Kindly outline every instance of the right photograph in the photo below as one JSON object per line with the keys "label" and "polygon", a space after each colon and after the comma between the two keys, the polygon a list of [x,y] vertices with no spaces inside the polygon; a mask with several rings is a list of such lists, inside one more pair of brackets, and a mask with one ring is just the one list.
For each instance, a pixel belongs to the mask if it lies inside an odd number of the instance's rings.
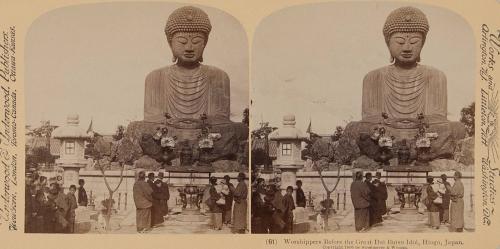
{"label": "right photograph", "polygon": [[449,10],[428,5],[403,5],[396,3],[325,3],[297,6],[278,11],[265,18],[256,29],[252,47],[251,95],[252,103],[250,110],[252,190],[251,201],[251,232],[268,234],[299,233],[442,233],[475,231],[474,194],[475,45],[473,29],[460,15]]}

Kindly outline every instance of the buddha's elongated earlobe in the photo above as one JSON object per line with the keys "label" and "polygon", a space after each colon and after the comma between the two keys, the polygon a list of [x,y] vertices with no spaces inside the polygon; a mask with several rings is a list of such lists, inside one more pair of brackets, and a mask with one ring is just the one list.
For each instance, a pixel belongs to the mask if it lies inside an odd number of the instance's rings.
{"label": "buddha's elongated earlobe", "polygon": [[176,63],[178,58],[176,56],[172,56],[172,62],[175,63]]}

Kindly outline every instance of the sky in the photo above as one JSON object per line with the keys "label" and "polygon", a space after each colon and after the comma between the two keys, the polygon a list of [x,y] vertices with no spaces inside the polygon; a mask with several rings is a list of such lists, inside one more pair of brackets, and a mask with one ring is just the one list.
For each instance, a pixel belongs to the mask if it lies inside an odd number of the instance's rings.
{"label": "sky", "polygon": [[[311,119],[313,131],[320,134],[332,134],[337,125],[345,126],[349,121],[361,120],[362,79],[370,71],[388,65],[390,56],[382,32],[383,25],[387,16],[392,10],[404,6],[399,3],[360,2],[356,3],[339,2],[314,4],[291,7],[276,12],[264,19],[256,29],[252,45],[251,78],[251,123],[253,127],[258,127],[261,121],[269,122],[272,126],[282,127],[282,116],[290,113],[295,114],[298,128],[305,131]],[[474,101],[475,67],[475,46],[472,29],[464,19],[451,11],[426,5],[413,5],[425,13],[431,25],[421,55],[421,64],[432,66],[444,72],[447,77],[448,87],[448,120],[457,121],[460,117],[460,110]]]}
{"label": "sky", "polygon": [[[155,69],[171,64],[172,55],[164,33],[164,28],[167,18],[174,9],[183,6],[179,4],[154,2],[150,3],[112,3],[79,5],[57,9],[40,16],[31,26],[26,39],[26,103],[27,123],[33,127],[39,126],[41,120],[50,120],[52,124],[59,125],[65,124],[68,114],[79,114],[81,126],[87,126],[92,119],[94,131],[104,134],[113,133],[118,125],[126,125],[131,121],[143,119],[144,84],[145,76]],[[243,109],[248,107],[249,97],[249,58],[248,40],[245,30],[235,18],[215,8],[199,6],[208,13],[212,26],[212,30],[204,55],[204,64],[215,66],[227,72],[231,81],[231,120],[241,121]]]}

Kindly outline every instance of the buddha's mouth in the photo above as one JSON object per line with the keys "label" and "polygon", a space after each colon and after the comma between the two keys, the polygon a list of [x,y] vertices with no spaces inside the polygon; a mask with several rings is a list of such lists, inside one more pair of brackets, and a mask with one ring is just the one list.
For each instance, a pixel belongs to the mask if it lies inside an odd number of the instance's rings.
{"label": "buddha's mouth", "polygon": [[184,54],[184,57],[187,58],[193,58],[196,56],[193,54]]}
{"label": "buddha's mouth", "polygon": [[406,59],[411,58],[412,58],[413,54],[402,54],[400,55],[404,58],[408,58]]}

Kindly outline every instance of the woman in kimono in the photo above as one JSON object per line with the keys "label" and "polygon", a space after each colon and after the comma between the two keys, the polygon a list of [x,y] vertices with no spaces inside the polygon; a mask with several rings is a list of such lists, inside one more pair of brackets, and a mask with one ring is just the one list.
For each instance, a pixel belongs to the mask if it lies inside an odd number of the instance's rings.
{"label": "woman in kimono", "polygon": [[244,233],[247,227],[247,200],[248,190],[247,185],[245,182],[246,177],[244,173],[238,173],[238,183],[236,188],[234,191],[234,202],[235,200],[233,211],[233,228],[236,233]]}
{"label": "woman in kimono", "polygon": [[455,171],[454,176],[454,183],[452,187],[448,187],[450,191],[451,200],[450,209],[450,230],[454,232],[463,232],[464,222],[464,199],[463,201],[464,193],[464,187],[461,181],[462,175],[460,171]]}
{"label": "woman in kimono", "polygon": [[216,188],[217,182],[217,178],[215,177],[210,177],[209,197],[207,201],[207,204],[209,208],[211,215],[212,219],[211,223],[213,227],[214,230],[221,230],[222,228],[222,213],[223,211],[224,205],[222,205],[217,203],[222,197],[221,193],[218,192]]}
{"label": "woman in kimono", "polygon": [[440,197],[438,193],[438,188],[439,188],[436,183],[435,185],[433,179],[434,178],[430,177],[426,179],[428,184],[426,191],[427,192],[428,206],[427,205],[429,216],[429,224],[431,228],[435,229],[439,229],[440,224],[439,213],[441,202],[442,204],[442,198],[440,203]]}

